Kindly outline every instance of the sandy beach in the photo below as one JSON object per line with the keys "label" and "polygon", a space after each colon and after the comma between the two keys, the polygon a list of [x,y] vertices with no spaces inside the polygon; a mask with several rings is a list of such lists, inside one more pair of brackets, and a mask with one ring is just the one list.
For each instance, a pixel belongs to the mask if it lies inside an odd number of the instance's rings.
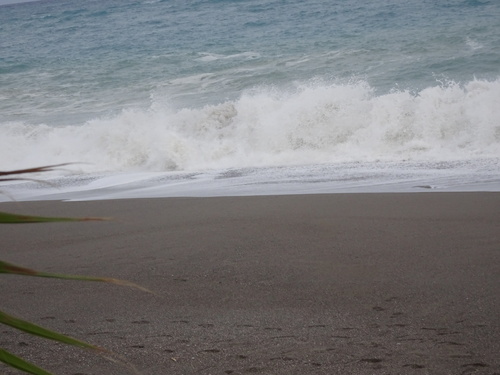
{"label": "sandy beach", "polygon": [[[416,194],[347,194],[251,197],[146,199],[78,202],[0,203],[1,211],[58,216],[92,216],[113,217],[111,221],[0,226],[2,260],[45,271],[114,277],[129,280],[154,291],[157,295],[113,285],[10,276],[1,276],[2,310],[106,348],[126,359],[145,375],[180,374],[500,374],[500,193],[424,193]],[[127,369],[89,352],[38,339],[2,326],[0,346],[58,374],[127,374]],[[0,364],[0,374],[18,374]]]}

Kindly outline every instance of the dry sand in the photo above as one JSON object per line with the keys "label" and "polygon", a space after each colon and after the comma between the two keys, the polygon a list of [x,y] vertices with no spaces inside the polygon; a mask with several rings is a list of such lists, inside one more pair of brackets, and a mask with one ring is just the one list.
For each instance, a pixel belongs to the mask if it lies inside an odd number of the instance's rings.
{"label": "dry sand", "polygon": [[[47,271],[116,277],[136,282],[156,292],[158,296],[114,285],[4,276],[0,285],[3,310],[107,348],[124,357],[144,374],[500,374],[500,193],[423,193],[419,194],[353,194],[219,198],[152,199],[82,202],[41,202],[0,204],[0,210],[46,215],[111,216],[114,221],[0,226],[1,259]],[[59,374],[127,374],[126,369],[87,352],[29,336],[3,326],[0,338],[0,346],[27,358]],[[0,365],[0,373],[18,373]]]}

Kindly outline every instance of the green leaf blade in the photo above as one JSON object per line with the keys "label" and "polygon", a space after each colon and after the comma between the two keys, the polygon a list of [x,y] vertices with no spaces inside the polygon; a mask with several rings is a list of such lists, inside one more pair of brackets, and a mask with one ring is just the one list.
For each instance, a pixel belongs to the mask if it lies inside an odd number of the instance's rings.
{"label": "green leaf blade", "polygon": [[5,350],[0,348],[0,362],[2,362],[13,368],[23,371],[30,374],[37,375],[52,375],[52,374],[37,366],[29,362],[25,361],[25,360],[10,353]]}
{"label": "green leaf blade", "polygon": [[0,212],[0,224],[17,224],[36,223],[59,222],[71,222],[94,221],[105,221],[110,219],[104,218],[94,218],[90,217],[82,218],[53,217],[48,217],[34,216],[14,214],[4,212]]}
{"label": "green leaf blade", "polygon": [[75,275],[58,274],[42,272],[27,268],[19,266],[6,262],[0,260],[0,273],[28,276],[51,278],[70,280],[102,282],[123,286],[129,287],[153,294],[156,294],[151,291],[137,284],[124,280],[117,279],[113,278]]}
{"label": "green leaf blade", "polygon": [[90,344],[59,333],[45,328],[24,320],[12,316],[0,311],[0,323],[7,325],[11,327],[25,332],[34,335],[48,339],[71,345],[93,350],[104,351],[104,349],[98,347]]}

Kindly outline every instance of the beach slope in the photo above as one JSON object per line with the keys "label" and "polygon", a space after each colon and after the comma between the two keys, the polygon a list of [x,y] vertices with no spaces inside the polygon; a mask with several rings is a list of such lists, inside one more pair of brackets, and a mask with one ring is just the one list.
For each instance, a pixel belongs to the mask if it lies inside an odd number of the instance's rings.
{"label": "beach slope", "polygon": [[[500,374],[500,193],[422,193],[418,194],[349,194],[212,198],[182,198],[73,202],[0,203],[0,210],[43,215],[113,217],[113,221],[0,226],[1,259],[46,271],[115,277],[130,280],[156,292],[155,296],[128,288],[103,284],[3,276],[1,285],[2,309],[37,323],[105,347],[127,359],[145,374]],[[60,374],[125,374],[126,369],[87,352],[39,339],[3,327],[0,346]],[[0,373],[17,373],[0,365]]]}

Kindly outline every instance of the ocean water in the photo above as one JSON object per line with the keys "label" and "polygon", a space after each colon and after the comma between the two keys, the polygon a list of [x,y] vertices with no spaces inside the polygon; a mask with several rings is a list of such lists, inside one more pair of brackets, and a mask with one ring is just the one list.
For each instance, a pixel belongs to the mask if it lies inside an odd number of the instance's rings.
{"label": "ocean water", "polygon": [[340,0],[104,0],[44,0],[0,5],[0,171],[63,163],[75,163],[37,178],[49,183],[28,182],[2,183],[0,199],[93,199],[166,196],[194,196],[394,191],[500,191],[500,0]]}

